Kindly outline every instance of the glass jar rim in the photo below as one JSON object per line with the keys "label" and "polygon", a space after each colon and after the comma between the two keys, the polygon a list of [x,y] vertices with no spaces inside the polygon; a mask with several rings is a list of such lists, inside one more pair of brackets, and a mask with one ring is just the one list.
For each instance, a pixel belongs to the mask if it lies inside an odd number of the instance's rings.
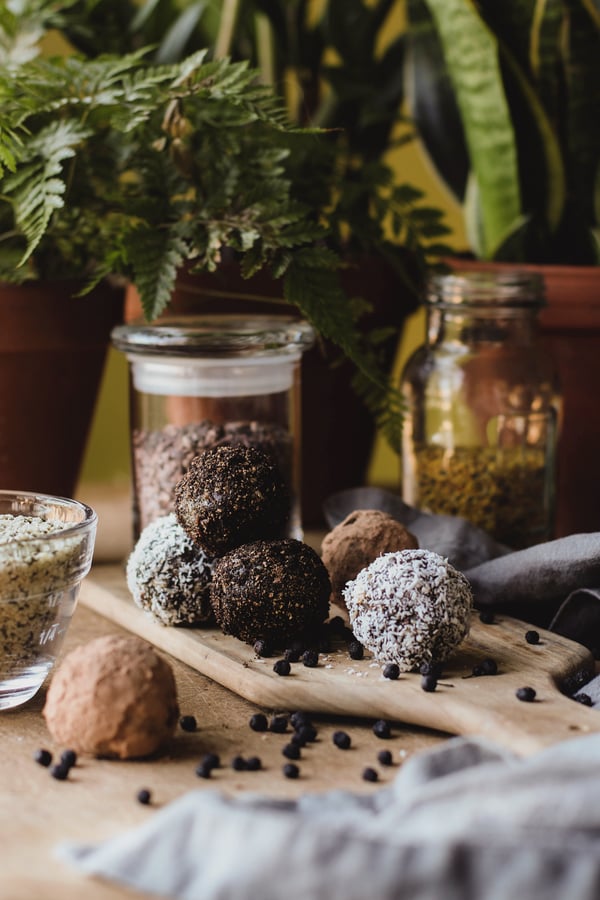
{"label": "glass jar rim", "polygon": [[147,354],[177,356],[192,356],[197,355],[234,357],[297,354],[312,347],[315,339],[314,329],[308,322],[290,315],[255,315],[241,316],[233,314],[213,315],[184,316],[158,320],[153,323],[140,322],[116,326],[111,333],[112,344],[118,349],[130,354]]}
{"label": "glass jar rim", "polygon": [[428,278],[426,289],[426,301],[429,305],[447,308],[461,306],[505,307],[537,309],[546,305],[544,279],[540,273],[515,268],[499,270],[456,270],[451,273],[435,273]]}

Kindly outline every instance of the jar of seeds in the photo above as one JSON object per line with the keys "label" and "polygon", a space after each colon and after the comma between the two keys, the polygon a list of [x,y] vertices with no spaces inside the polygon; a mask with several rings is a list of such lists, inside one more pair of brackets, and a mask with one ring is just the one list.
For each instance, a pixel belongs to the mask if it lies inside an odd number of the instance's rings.
{"label": "jar of seeds", "polygon": [[544,304],[544,284],[539,274],[507,270],[499,272],[459,272],[431,277],[427,290],[427,335],[425,343],[409,359],[402,374],[401,389],[407,406],[402,443],[402,498],[410,504],[430,512],[462,516],[510,547],[522,548],[552,537],[555,490],[556,451],[560,405],[555,368],[536,336],[537,313]]}
{"label": "jar of seeds", "polygon": [[130,418],[133,488],[133,528],[135,540],[148,523],[173,511],[173,489],[188,468],[192,458],[208,448],[222,444],[243,443],[258,447],[273,456],[289,485],[291,500],[289,537],[302,537],[300,514],[300,362],[303,351],[311,346],[315,337],[311,326],[290,316],[269,316],[205,315],[166,319],[153,324],[119,325],[112,333],[113,344],[128,356],[130,376]]}

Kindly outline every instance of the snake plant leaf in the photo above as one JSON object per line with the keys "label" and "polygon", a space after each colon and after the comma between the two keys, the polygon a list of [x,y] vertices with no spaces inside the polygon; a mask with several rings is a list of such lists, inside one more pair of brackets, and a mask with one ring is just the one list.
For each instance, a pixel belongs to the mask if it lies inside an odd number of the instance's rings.
{"label": "snake plant leaf", "polygon": [[404,69],[405,88],[411,116],[416,126],[425,151],[442,180],[460,203],[464,200],[469,168],[469,163],[462,122],[451,81],[444,61],[442,48],[432,17],[424,0],[408,0],[408,15],[410,23]]}
{"label": "snake plant leaf", "polygon": [[521,196],[519,182],[516,140],[504,90],[499,60],[499,48],[496,38],[479,16],[473,0],[427,0],[443,45],[445,58],[456,93],[458,105],[462,115],[473,175],[476,179],[480,201],[483,232],[481,252],[484,258],[491,258],[509,229],[521,213]]}

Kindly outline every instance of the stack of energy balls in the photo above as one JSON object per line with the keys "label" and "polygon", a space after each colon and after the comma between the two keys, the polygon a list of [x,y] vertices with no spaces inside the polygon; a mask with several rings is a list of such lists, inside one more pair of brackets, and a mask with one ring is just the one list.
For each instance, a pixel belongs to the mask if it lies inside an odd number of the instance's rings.
{"label": "stack of energy balls", "polygon": [[294,641],[313,646],[330,611],[330,601],[348,615],[354,635],[380,664],[395,663],[401,671],[418,670],[424,663],[445,661],[469,632],[473,596],[467,579],[442,557],[419,547],[416,538],[390,516],[377,510],[360,510],[352,513],[323,539],[322,558],[306,543],[285,537],[290,500],[288,489],[272,456],[256,446],[237,445],[211,447],[195,458],[175,489],[175,512],[155,520],[144,529],[127,563],[127,583],[136,603],[164,625],[195,626],[216,622],[223,632],[253,645],[261,641],[274,651],[287,649]]}

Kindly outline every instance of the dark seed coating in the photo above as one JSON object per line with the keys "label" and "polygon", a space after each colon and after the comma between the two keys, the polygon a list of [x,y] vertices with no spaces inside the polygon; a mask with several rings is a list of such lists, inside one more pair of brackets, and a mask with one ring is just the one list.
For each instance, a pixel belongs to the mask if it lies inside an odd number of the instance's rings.
{"label": "dark seed coating", "polygon": [[391,735],[391,731],[389,723],[385,720],[380,719],[375,722],[372,728],[373,732],[378,738],[385,739],[389,738]]}
{"label": "dark seed coating", "polygon": [[250,728],[255,731],[259,732],[263,732],[267,730],[268,724],[267,717],[261,713],[257,713],[252,716],[249,721]]}
{"label": "dark seed coating", "polygon": [[346,750],[350,748],[351,744],[351,740],[350,735],[343,731],[335,731],[332,738],[334,745],[340,749]]}
{"label": "dark seed coating", "polygon": [[71,769],[76,764],[77,760],[77,755],[74,750],[69,748],[64,750],[61,754],[60,760],[61,764]]}
{"label": "dark seed coating", "polygon": [[50,768],[50,772],[51,776],[57,780],[65,780],[68,778],[70,767],[61,762],[61,763],[55,765]]}
{"label": "dark seed coating", "polygon": [[283,715],[277,715],[272,717],[269,726],[269,730],[276,733],[285,733],[287,729],[288,721],[287,716]]}
{"label": "dark seed coating", "polygon": [[193,715],[185,715],[181,717],[179,722],[181,729],[187,732],[194,732],[197,727],[197,721]]}
{"label": "dark seed coating", "polygon": [[378,775],[377,771],[370,767],[366,767],[363,771],[362,776],[363,780],[370,782],[378,782]]}
{"label": "dark seed coating", "polygon": [[538,631],[534,630],[528,630],[525,635],[525,639],[527,643],[533,645],[538,644],[540,640],[540,636]]}
{"label": "dark seed coating", "polygon": [[52,761],[52,754],[47,749],[39,748],[34,754],[34,760],[40,765],[44,767],[48,767]]}
{"label": "dark seed coating", "polygon": [[304,651],[302,657],[303,663],[305,667],[313,668],[318,666],[319,656],[318,651],[311,649]]}
{"label": "dark seed coating", "polygon": [[382,765],[387,766],[391,766],[393,761],[392,758],[392,754],[390,750],[385,749],[378,752],[377,756],[378,762]]}
{"label": "dark seed coating", "polygon": [[137,801],[142,805],[146,805],[150,804],[151,800],[151,792],[147,789],[140,789],[136,796]]}
{"label": "dark seed coating", "polygon": [[233,758],[231,763],[231,767],[236,771],[245,771],[247,768],[247,762],[243,757],[238,755]]}
{"label": "dark seed coating", "polygon": [[437,679],[432,675],[424,675],[421,679],[421,687],[423,691],[428,692],[434,692],[437,687]]}
{"label": "dark seed coating", "polygon": [[259,639],[265,640],[272,646],[284,648],[302,634],[316,629],[328,615],[330,588],[329,576],[317,553],[305,543],[291,539],[275,541],[255,541],[232,550],[215,563],[210,589],[211,602],[215,617],[223,632],[252,644]]}
{"label": "dark seed coating", "polygon": [[353,640],[348,645],[348,650],[350,658],[354,660],[362,660],[364,656],[364,647],[359,641]]}
{"label": "dark seed coating", "polygon": [[295,779],[299,777],[300,771],[298,766],[294,763],[286,763],[282,769],[283,773],[286,778]]}
{"label": "dark seed coating", "polygon": [[277,660],[273,666],[273,671],[277,674],[281,676],[286,676],[290,674],[291,670],[291,666],[288,660],[282,659]]}
{"label": "dark seed coating", "polygon": [[246,759],[246,769],[249,771],[257,771],[261,769],[262,765],[261,759],[257,756],[253,756]]}
{"label": "dark seed coating", "polygon": [[291,760],[296,760],[300,759],[301,755],[301,749],[297,743],[290,742],[284,746],[282,750],[282,754],[287,758]]}
{"label": "dark seed coating", "polygon": [[383,669],[383,675],[386,679],[395,680],[399,678],[400,671],[399,666],[395,663],[387,663]]}
{"label": "dark seed coating", "polygon": [[212,767],[202,762],[198,764],[195,770],[196,776],[206,779],[210,778],[212,771]]}
{"label": "dark seed coating", "polygon": [[273,458],[258,447],[238,445],[220,446],[208,449],[192,459],[188,470],[174,489],[176,518],[190,539],[212,556],[220,556],[240,545],[262,539],[266,540],[282,537],[289,514],[290,502],[289,490]]}
{"label": "dark seed coating", "polygon": [[312,725],[312,723],[309,714],[303,711],[296,711],[291,714],[290,719],[290,723],[294,729],[298,729],[304,725]]}
{"label": "dark seed coating", "polygon": [[201,761],[201,765],[207,766],[211,769],[218,768],[220,765],[220,758],[218,754],[210,752],[204,755]]}
{"label": "dark seed coating", "polygon": [[516,694],[517,699],[524,702],[533,702],[536,697],[536,691],[531,687],[528,686],[517,689]]}

